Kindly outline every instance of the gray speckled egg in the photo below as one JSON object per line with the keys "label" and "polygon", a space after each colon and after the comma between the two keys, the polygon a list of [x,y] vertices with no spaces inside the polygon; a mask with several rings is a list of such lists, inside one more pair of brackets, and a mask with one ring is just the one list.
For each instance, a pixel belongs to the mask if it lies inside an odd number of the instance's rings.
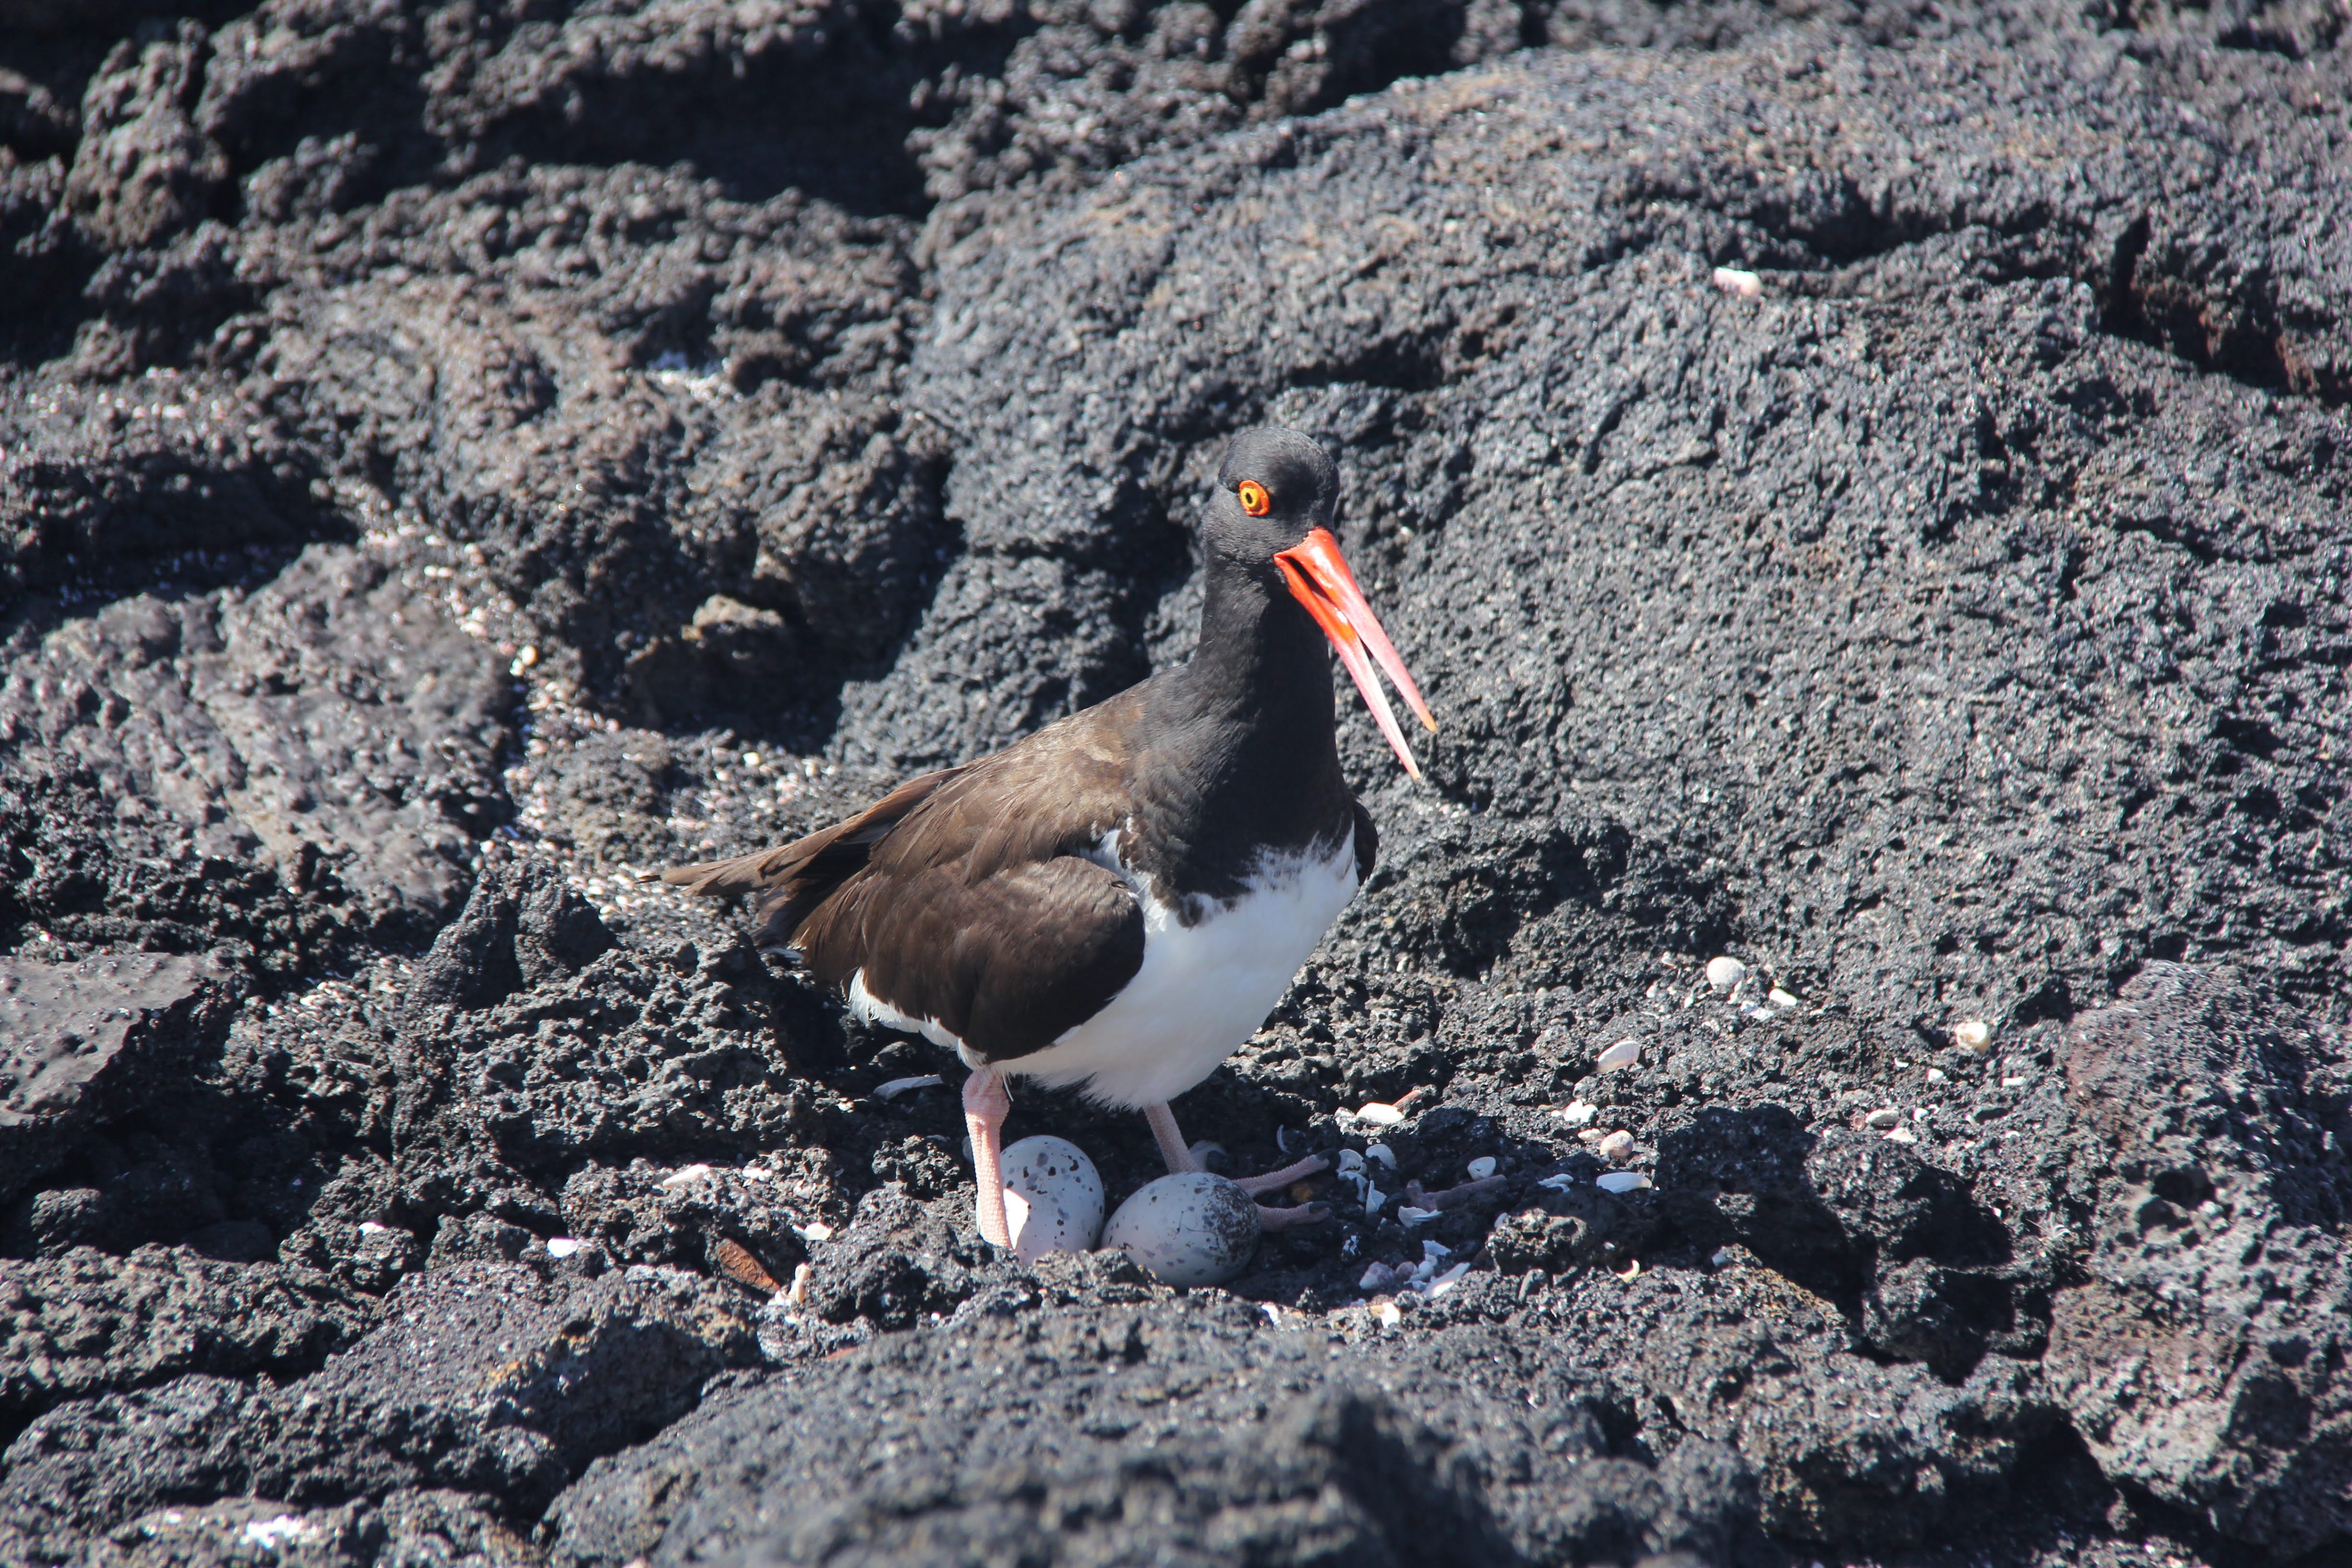
{"label": "gray speckled egg", "polygon": [[1120,1205],[1103,1230],[1103,1246],[1124,1249],[1163,1282],[1179,1288],[1219,1284],[1236,1276],[1248,1264],[1262,1232],[1256,1203],[1228,1179],[1204,1172],[1167,1175],[1145,1185]]}
{"label": "gray speckled egg", "polygon": [[1102,1228],[1106,1200],[1101,1178],[1087,1156],[1073,1143],[1055,1136],[1043,1135],[1024,1138],[1002,1151],[1001,1166],[1005,1187],[1006,1218],[1017,1258],[1028,1263],[1054,1251],[1082,1252],[1093,1249]]}

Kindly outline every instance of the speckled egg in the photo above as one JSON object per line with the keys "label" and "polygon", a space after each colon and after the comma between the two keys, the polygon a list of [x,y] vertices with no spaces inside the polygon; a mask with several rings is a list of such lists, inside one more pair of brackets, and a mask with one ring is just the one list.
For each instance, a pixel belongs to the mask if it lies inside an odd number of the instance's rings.
{"label": "speckled egg", "polygon": [[1262,1231],[1255,1200],[1231,1181],[1206,1172],[1165,1175],[1145,1185],[1120,1205],[1103,1232],[1103,1247],[1122,1248],[1163,1282],[1181,1288],[1217,1284],[1236,1277],[1250,1260]]}
{"label": "speckled egg", "polygon": [[1001,1163],[1005,1190],[1006,1217],[1016,1257],[1028,1263],[1053,1252],[1084,1252],[1093,1248],[1102,1229],[1106,1200],[1101,1178],[1088,1157],[1072,1142],[1055,1136],[1041,1135],[1024,1139],[1003,1150]]}

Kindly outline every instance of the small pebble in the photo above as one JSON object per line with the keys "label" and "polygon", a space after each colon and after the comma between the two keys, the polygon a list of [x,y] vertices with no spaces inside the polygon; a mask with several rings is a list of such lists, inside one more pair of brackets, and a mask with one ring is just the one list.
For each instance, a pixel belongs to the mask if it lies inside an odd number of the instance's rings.
{"label": "small pebble", "polygon": [[1587,1144],[1597,1144],[1604,1135],[1600,1128],[1588,1128],[1577,1133],[1578,1141]]}
{"label": "small pebble", "polygon": [[805,1240],[813,1242],[823,1242],[831,1239],[835,1233],[834,1228],[823,1221],[814,1221],[803,1226],[796,1227],[798,1234]]}
{"label": "small pebble", "polygon": [[1883,1130],[1896,1126],[1902,1119],[1900,1110],[1893,1108],[1881,1108],[1869,1113],[1865,1119],[1865,1125],[1874,1130]]}
{"label": "small pebble", "polygon": [[362,1236],[373,1236],[388,1234],[392,1227],[372,1221],[363,1221],[357,1226]]}
{"label": "small pebble", "polygon": [[660,1184],[665,1190],[672,1190],[712,1175],[712,1169],[708,1163],[696,1163],[678,1169],[661,1180]]}
{"label": "small pebble", "polygon": [[1712,1256],[1711,1260],[1713,1266],[1719,1268],[1728,1267],[1736,1261],[1736,1256],[1729,1247],[1718,1248]]}
{"label": "small pebble", "polygon": [[1910,1144],[1916,1143],[1917,1140],[1915,1134],[1908,1129],[1898,1127],[1885,1133],[1885,1141]]}
{"label": "small pebble", "polygon": [[1393,1275],[1388,1265],[1381,1262],[1374,1262],[1369,1266],[1360,1279],[1358,1288],[1368,1292],[1385,1289],[1393,1283]]}
{"label": "small pebble", "polygon": [[1497,1160],[1491,1156],[1484,1156],[1469,1161],[1465,1168],[1468,1175],[1472,1180],[1484,1180],[1494,1175],[1497,1168]]}
{"label": "small pebble", "polygon": [[1265,1302],[1260,1304],[1261,1310],[1265,1315],[1270,1324],[1279,1325],[1282,1320],[1282,1309],[1277,1303]]}
{"label": "small pebble", "polygon": [[2001,1079],[2001,1086],[2006,1089],[2012,1089],[2021,1087],[2028,1082],[2028,1078],[2021,1076],[2009,1076]]}
{"label": "small pebble", "polygon": [[1706,967],[1706,978],[1710,986],[1718,992],[1727,994],[1735,990],[1747,976],[1748,969],[1742,962],[1727,954],[1712,959]]}
{"label": "small pebble", "polygon": [[1600,1139],[1597,1144],[1597,1151],[1603,1159],[1620,1163],[1631,1154],[1634,1147],[1634,1139],[1629,1131],[1620,1129]]}
{"label": "small pebble", "polygon": [[1569,1127],[1581,1127],[1589,1125],[1596,1119],[1598,1107],[1590,1102],[1577,1100],[1555,1113]]}
{"label": "small pebble", "polygon": [[1989,1050],[1991,1036],[1990,1026],[1982,1018],[1972,1017],[1964,1020],[1954,1027],[1953,1036],[1955,1046],[1974,1054],[1982,1055]]}
{"label": "small pebble", "polygon": [[1783,989],[1776,986],[1769,994],[1768,1000],[1776,1006],[1785,1009],[1794,1009],[1801,1005],[1798,997]]}
{"label": "small pebble", "polygon": [[1927,1079],[1932,1083],[1940,1083],[1948,1081],[1948,1076],[1939,1068],[1931,1067],[1927,1069]]}
{"label": "small pebble", "polygon": [[803,1261],[795,1267],[793,1279],[786,1292],[787,1304],[795,1307],[805,1307],[814,1275],[813,1265]]}
{"label": "small pebble", "polygon": [[1399,1125],[1405,1120],[1404,1113],[1394,1105],[1380,1102],[1370,1102],[1352,1113],[1355,1119],[1378,1126],[1385,1127]]}
{"label": "small pebble", "polygon": [[1604,1072],[1622,1069],[1634,1065],[1640,1058],[1640,1046],[1637,1040],[1628,1037],[1616,1042],[1601,1053],[1597,1062],[1598,1069]]}
{"label": "small pebble", "polygon": [[911,1091],[932,1087],[943,1087],[944,1081],[940,1075],[931,1074],[900,1078],[888,1080],[877,1086],[873,1092],[874,1098],[887,1101]]}
{"label": "small pebble", "polygon": [[1395,1327],[1402,1320],[1402,1311],[1393,1302],[1381,1301],[1373,1304],[1370,1310],[1374,1320],[1385,1327]]}
{"label": "small pebble", "polygon": [[1409,1205],[1401,1205],[1398,1210],[1398,1216],[1402,1223],[1410,1227],[1424,1224],[1440,1216],[1440,1211],[1418,1207]]}
{"label": "small pebble", "polygon": [[1727,267],[1718,267],[1713,269],[1712,283],[1719,290],[1740,299],[1755,300],[1762,296],[1763,289],[1761,278],[1754,271]]}
{"label": "small pebble", "polygon": [[1604,1173],[1597,1179],[1597,1184],[1602,1190],[1614,1194],[1622,1194],[1653,1187],[1651,1177],[1639,1173],[1618,1171]]}
{"label": "small pebble", "polygon": [[580,1251],[583,1244],[575,1237],[559,1237],[548,1240],[545,1244],[546,1250],[551,1257],[561,1259],[572,1257]]}

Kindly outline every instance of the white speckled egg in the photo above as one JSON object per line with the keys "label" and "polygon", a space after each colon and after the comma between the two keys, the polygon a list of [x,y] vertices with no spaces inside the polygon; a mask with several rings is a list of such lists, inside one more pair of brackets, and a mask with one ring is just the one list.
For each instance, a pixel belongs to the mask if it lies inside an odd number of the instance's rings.
{"label": "white speckled egg", "polygon": [[1118,1207],[1103,1231],[1103,1246],[1124,1249],[1164,1283],[1181,1287],[1219,1284],[1236,1276],[1248,1263],[1262,1232],[1255,1201],[1233,1182],[1205,1172],[1167,1175],[1146,1184]]}
{"label": "white speckled egg", "polygon": [[1083,1252],[1092,1249],[1101,1231],[1106,1200],[1101,1178],[1087,1156],[1073,1143],[1055,1136],[1041,1135],[1024,1139],[1002,1151],[1001,1163],[1005,1190],[1006,1218],[1015,1254],[1023,1262],[1033,1262],[1051,1252]]}

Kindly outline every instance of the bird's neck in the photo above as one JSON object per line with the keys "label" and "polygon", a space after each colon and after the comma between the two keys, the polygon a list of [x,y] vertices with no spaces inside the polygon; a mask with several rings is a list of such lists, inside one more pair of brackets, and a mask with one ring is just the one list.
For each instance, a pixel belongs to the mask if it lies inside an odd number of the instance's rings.
{"label": "bird's neck", "polygon": [[1181,907],[1197,910],[1190,897],[1223,901],[1241,895],[1273,857],[1325,851],[1351,840],[1356,805],[1338,764],[1330,657],[1320,628],[1287,592],[1213,555],[1207,577],[1200,640],[1191,662],[1155,679],[1149,703],[1150,757],[1138,773],[1129,854],[1164,896],[1186,895]]}
{"label": "bird's neck", "polygon": [[1206,579],[1200,637],[1181,681],[1195,718],[1214,726],[1236,726],[1258,733],[1270,751],[1294,752],[1297,747],[1335,755],[1333,734],[1335,703],[1329,656],[1323,633],[1292,595],[1230,563],[1213,559]]}

